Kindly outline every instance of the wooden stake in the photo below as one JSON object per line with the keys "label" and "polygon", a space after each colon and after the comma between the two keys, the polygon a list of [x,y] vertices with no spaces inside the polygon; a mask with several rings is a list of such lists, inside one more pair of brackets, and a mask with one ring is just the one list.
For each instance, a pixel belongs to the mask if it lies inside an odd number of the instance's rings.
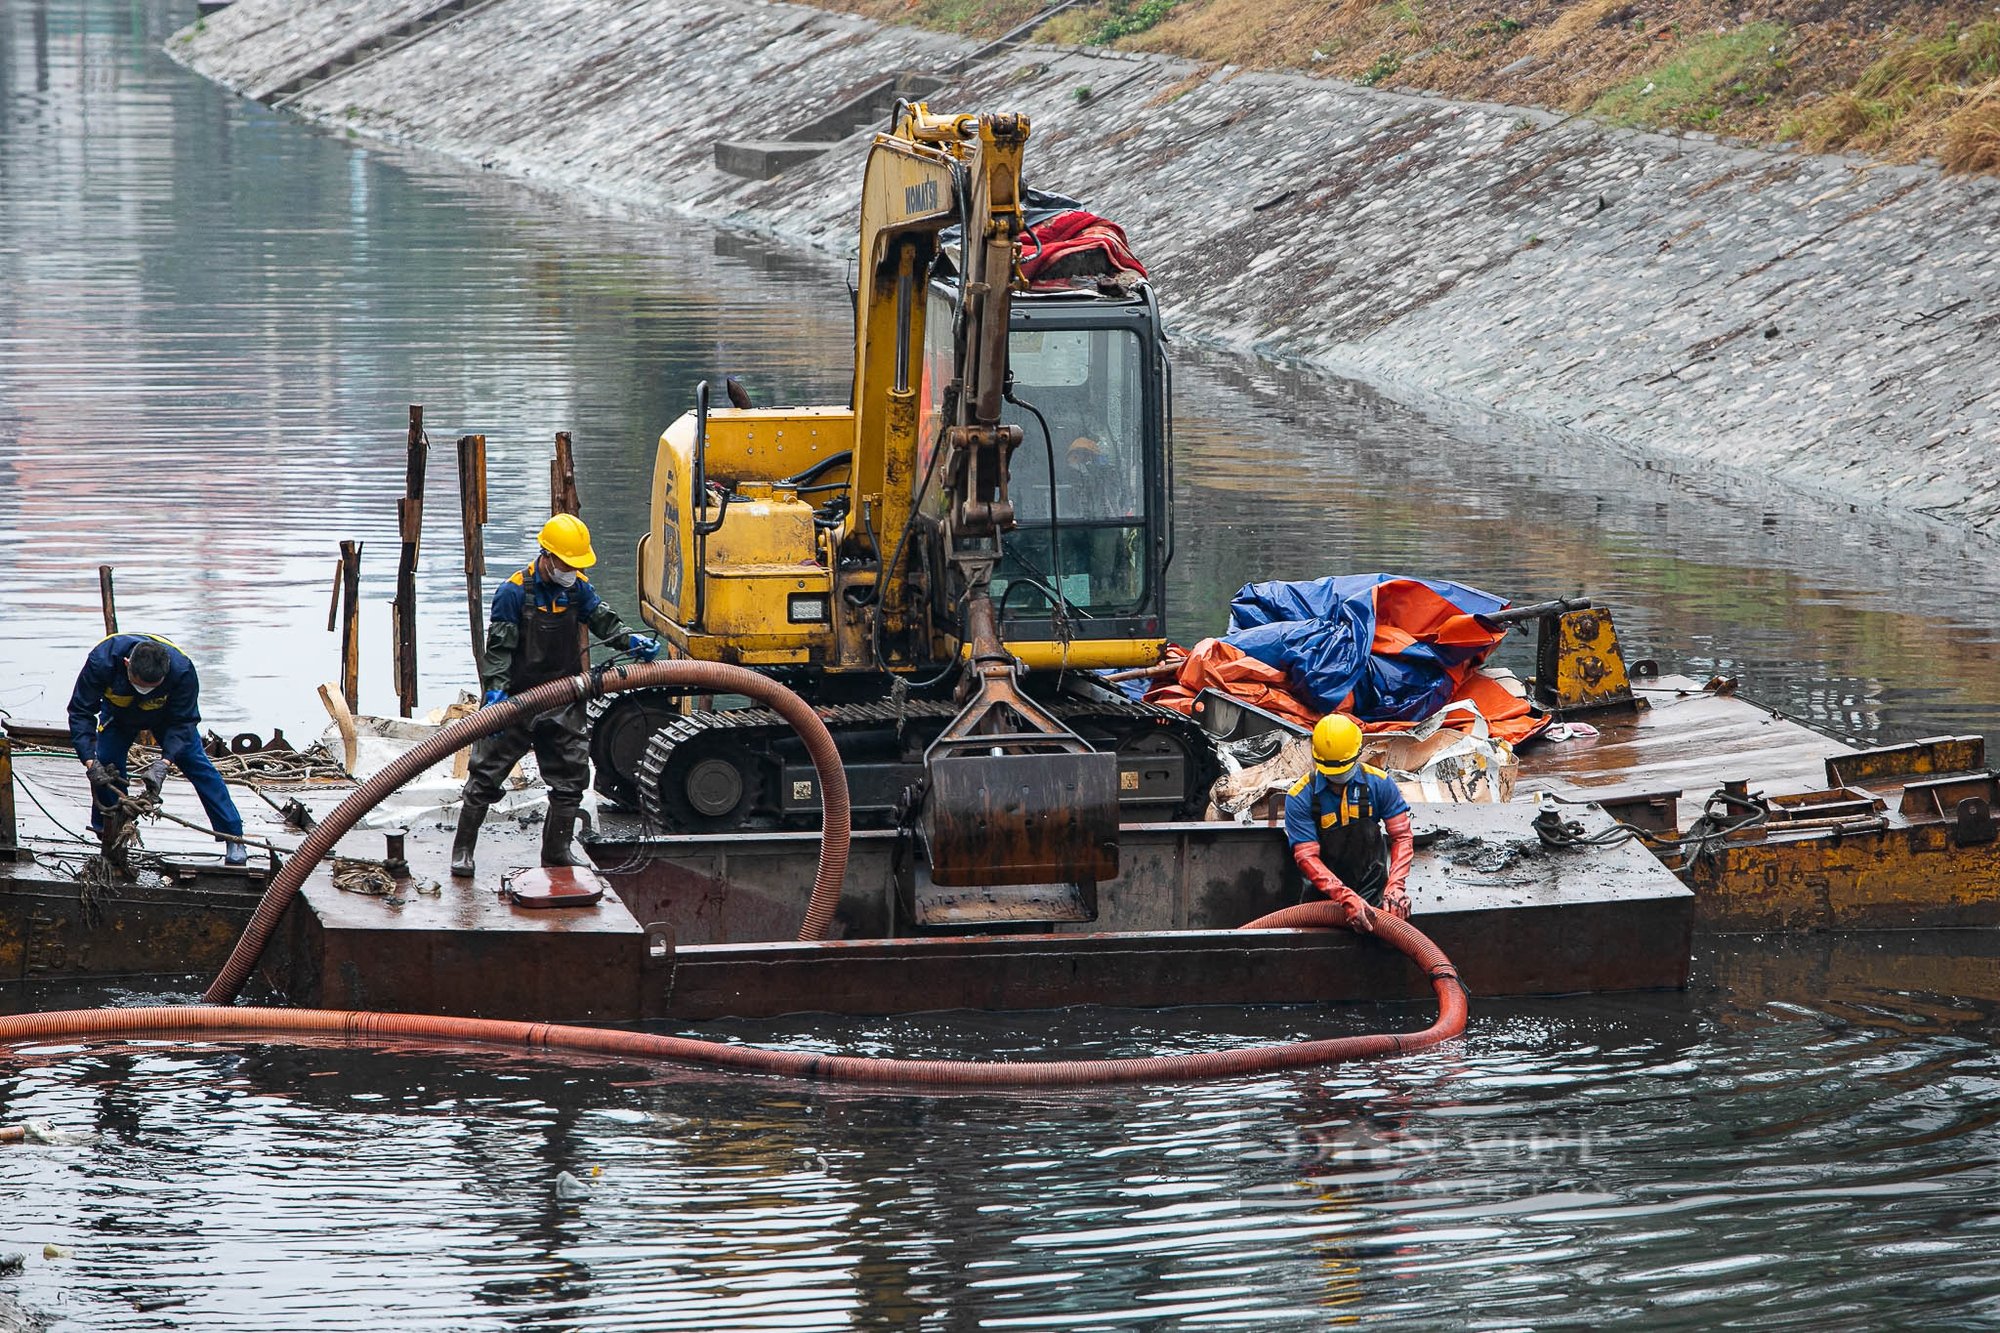
{"label": "wooden stake", "polygon": [[485,440],[484,435],[466,435],[459,438],[457,448],[464,558],[463,566],[474,668],[474,681],[478,682],[485,638],[483,584],[485,565],[482,525],[487,521],[487,508]]}
{"label": "wooden stake", "polygon": [[401,542],[395,598],[392,604],[392,644],[395,666],[395,683],[401,717],[410,717],[418,700],[415,576],[418,562],[428,441],[423,429],[423,405],[409,406],[405,493],[397,508]]}
{"label": "wooden stake", "polygon": [[580,498],[577,491],[570,432],[556,432],[555,441],[555,455],[551,465],[551,514],[580,514]]}
{"label": "wooden stake", "polygon": [[350,713],[358,712],[359,634],[359,579],[362,543],[344,540],[341,544],[340,570],[341,612],[341,670],[340,689]]}
{"label": "wooden stake", "polygon": [[118,634],[113,577],[113,567],[101,564],[98,568],[101,606],[106,637]]}
{"label": "wooden stake", "polygon": [[335,632],[338,626],[338,615],[344,584],[345,562],[344,556],[337,556],[331,591],[326,629],[330,633]]}
{"label": "wooden stake", "polygon": [[[477,700],[461,700],[448,706],[444,711],[441,725],[448,725],[476,712],[480,706]],[[453,760],[452,777],[457,780],[464,780],[469,774],[470,745],[455,752]]]}

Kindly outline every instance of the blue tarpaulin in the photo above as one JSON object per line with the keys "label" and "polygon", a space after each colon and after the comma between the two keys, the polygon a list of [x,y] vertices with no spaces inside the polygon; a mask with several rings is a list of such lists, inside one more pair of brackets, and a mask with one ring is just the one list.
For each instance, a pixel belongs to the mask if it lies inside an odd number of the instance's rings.
{"label": "blue tarpaulin", "polygon": [[1246,584],[1231,602],[1231,627],[1224,640],[1255,659],[1286,672],[1295,695],[1324,712],[1343,707],[1363,721],[1420,720],[1451,700],[1465,671],[1485,658],[1502,631],[1459,618],[1499,612],[1508,600],[1462,584],[1385,574],[1368,574]]}

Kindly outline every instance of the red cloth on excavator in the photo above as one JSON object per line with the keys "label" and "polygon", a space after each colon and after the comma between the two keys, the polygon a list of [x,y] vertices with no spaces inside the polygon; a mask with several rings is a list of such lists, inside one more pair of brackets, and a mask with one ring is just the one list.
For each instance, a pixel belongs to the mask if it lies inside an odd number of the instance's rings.
{"label": "red cloth on excavator", "polygon": [[1021,274],[1031,284],[1066,286],[1077,277],[1115,276],[1123,270],[1144,278],[1148,273],[1133,252],[1120,225],[1084,210],[1069,210],[1030,227],[1021,242]]}

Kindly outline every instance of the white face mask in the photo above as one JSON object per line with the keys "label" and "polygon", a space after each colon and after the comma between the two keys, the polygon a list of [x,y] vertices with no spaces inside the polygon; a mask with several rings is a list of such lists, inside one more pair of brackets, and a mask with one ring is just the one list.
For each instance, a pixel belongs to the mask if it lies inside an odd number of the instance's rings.
{"label": "white face mask", "polygon": [[578,571],[571,569],[563,569],[556,567],[553,562],[549,562],[545,568],[546,577],[558,586],[564,588],[572,587],[578,579]]}
{"label": "white face mask", "polygon": [[134,693],[140,696],[149,695],[157,690],[163,682],[158,682],[148,685],[142,685],[132,679],[128,673],[128,682]]}

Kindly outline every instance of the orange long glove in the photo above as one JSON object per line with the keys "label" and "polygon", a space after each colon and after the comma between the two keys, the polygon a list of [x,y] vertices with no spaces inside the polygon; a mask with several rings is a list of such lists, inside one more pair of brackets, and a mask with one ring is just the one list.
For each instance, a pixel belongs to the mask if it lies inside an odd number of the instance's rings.
{"label": "orange long glove", "polygon": [[1373,925],[1367,904],[1340,880],[1324,863],[1316,843],[1303,842],[1292,845],[1293,858],[1308,882],[1345,910],[1347,928],[1372,933]]}
{"label": "orange long glove", "polygon": [[1384,821],[1384,828],[1391,840],[1389,873],[1383,896],[1383,909],[1400,919],[1407,920],[1410,914],[1410,901],[1405,887],[1413,857],[1414,845],[1411,814],[1405,812]]}

